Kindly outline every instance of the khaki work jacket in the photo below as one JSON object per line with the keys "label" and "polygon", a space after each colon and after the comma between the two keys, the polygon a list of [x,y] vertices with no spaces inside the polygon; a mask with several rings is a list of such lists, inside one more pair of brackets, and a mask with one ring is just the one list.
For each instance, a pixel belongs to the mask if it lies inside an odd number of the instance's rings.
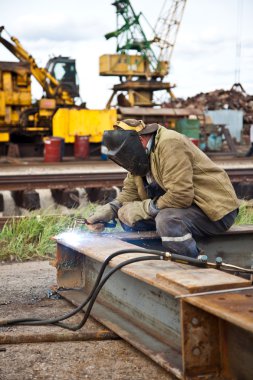
{"label": "khaki work jacket", "polygon": [[[156,204],[159,209],[168,208],[186,208],[194,204],[201,208],[204,213],[213,221],[217,221],[230,212],[238,208],[239,203],[229,178],[225,171],[219,167],[212,161],[185,136],[174,131],[168,130],[163,126],[159,126],[156,134],[154,147],[150,155],[150,162],[151,172],[155,180],[166,193],[159,197]],[[117,200],[122,203],[147,199],[147,194],[145,190],[142,178],[128,173],[123,186],[122,192],[118,195]]]}

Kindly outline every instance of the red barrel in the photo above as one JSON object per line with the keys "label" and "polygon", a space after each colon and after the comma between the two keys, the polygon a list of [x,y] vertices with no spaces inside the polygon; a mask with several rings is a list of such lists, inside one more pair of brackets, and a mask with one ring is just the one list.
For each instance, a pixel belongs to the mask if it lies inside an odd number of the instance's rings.
{"label": "red barrel", "polygon": [[49,137],[44,140],[44,162],[59,162],[62,160],[63,150],[64,139],[57,137]]}
{"label": "red barrel", "polygon": [[76,135],[75,137],[74,150],[74,157],[77,159],[85,159],[89,157],[90,149],[89,140],[89,136],[80,136]]}
{"label": "red barrel", "polygon": [[199,147],[199,139],[195,138],[189,138],[192,142],[194,144],[198,147]]}

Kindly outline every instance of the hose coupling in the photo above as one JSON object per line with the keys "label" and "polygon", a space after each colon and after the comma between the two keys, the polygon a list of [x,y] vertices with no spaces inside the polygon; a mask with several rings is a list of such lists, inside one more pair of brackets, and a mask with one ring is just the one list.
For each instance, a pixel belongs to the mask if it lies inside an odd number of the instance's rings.
{"label": "hose coupling", "polygon": [[171,260],[172,256],[173,255],[169,252],[165,252],[164,255],[164,260],[166,261]]}

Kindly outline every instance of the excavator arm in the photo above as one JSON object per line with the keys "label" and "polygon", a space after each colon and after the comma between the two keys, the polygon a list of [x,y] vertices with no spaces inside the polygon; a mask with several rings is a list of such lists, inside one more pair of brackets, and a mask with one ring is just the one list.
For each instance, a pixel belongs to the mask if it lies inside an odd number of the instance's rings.
{"label": "excavator arm", "polygon": [[74,104],[74,100],[71,96],[66,90],[62,88],[61,84],[54,76],[49,73],[47,69],[38,67],[34,58],[25,50],[21,44],[18,39],[12,36],[10,38],[12,42],[9,41],[3,37],[2,38],[1,32],[5,29],[2,25],[0,28],[0,42],[17,58],[22,62],[26,62],[30,64],[31,72],[35,78],[42,87],[47,97],[56,99],[57,104],[61,104],[70,105]]}

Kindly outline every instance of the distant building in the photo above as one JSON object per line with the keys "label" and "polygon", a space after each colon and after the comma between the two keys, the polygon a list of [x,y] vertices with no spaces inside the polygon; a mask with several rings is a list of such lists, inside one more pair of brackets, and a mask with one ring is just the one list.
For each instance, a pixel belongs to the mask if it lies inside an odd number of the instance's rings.
{"label": "distant building", "polygon": [[238,143],[242,142],[241,141],[241,133],[243,126],[243,114],[244,114],[242,110],[233,110],[227,109],[225,110],[218,110],[206,111],[205,114],[209,116],[210,116],[214,124],[222,125],[226,125],[230,132],[231,136],[235,138]]}

